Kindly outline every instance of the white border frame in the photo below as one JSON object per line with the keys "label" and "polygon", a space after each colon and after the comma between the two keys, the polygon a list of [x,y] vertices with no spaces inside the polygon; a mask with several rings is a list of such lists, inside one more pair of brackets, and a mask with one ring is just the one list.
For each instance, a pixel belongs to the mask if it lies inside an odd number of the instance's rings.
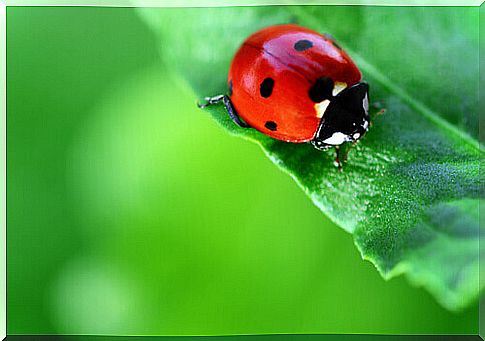
{"label": "white border frame", "polygon": [[0,236],[0,303],[1,307],[0,312],[0,337],[2,340],[6,338],[6,312],[7,308],[6,293],[6,232],[6,3],[0,0],[0,87],[0,118],[1,122],[0,129],[0,139],[1,151],[0,166],[2,174],[1,176],[2,180],[0,186]]}
{"label": "white border frame", "polygon": [[52,0],[48,2],[44,0],[0,0],[0,3],[3,2],[8,6],[90,6],[113,7],[217,7],[240,6],[290,5],[361,5],[384,6],[458,6],[462,7],[467,6],[480,6],[485,0],[84,0],[81,3],[73,0]]}
{"label": "white border frame", "polygon": [[[6,233],[7,219],[6,202],[7,152],[6,148],[7,140],[7,115],[7,101],[6,97],[7,85],[6,75],[7,71],[6,38],[6,6],[87,6],[110,7],[209,7],[218,6],[279,5],[352,5],[397,6],[469,6],[478,7],[482,5],[485,0],[409,0],[405,1],[399,0],[342,0],[338,1],[312,0],[301,1],[297,0],[157,0],[88,0],[80,4],[72,0],[51,0],[48,4],[41,0],[0,0],[0,122],[0,167],[2,172],[0,186],[0,319],[0,340],[4,340],[7,336],[7,271]],[[479,311],[479,335],[483,339],[482,329],[485,324],[485,317],[480,313],[482,302],[480,302]],[[485,265],[480,264],[481,269]]]}

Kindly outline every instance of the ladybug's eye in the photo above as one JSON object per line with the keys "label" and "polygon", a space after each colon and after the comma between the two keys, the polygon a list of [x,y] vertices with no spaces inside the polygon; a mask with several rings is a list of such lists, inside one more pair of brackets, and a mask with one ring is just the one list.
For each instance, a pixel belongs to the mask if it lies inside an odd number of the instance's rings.
{"label": "ladybug's eye", "polygon": [[274,85],[274,81],[272,78],[268,77],[263,80],[263,81],[260,85],[260,93],[262,97],[267,98],[272,94],[273,89]]}

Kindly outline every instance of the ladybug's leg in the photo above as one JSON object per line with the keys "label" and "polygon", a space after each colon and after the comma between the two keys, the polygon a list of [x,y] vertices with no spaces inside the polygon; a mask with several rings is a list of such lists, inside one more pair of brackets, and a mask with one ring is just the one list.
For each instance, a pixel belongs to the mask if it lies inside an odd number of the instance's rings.
{"label": "ladybug's leg", "polygon": [[371,115],[371,123],[370,121],[371,125],[373,121],[379,116],[383,115],[386,111],[386,110],[384,107],[382,102],[378,101],[371,104],[371,107],[375,110],[372,110]]}
{"label": "ladybug's leg", "polygon": [[234,122],[235,123],[239,126],[243,128],[249,128],[250,126],[245,122],[241,120],[234,107],[230,99],[227,95],[223,95],[223,102],[229,115]]}
{"label": "ladybug's leg", "polygon": [[210,97],[206,97],[203,99],[207,102],[202,104],[198,103],[196,104],[200,108],[204,108],[210,105],[216,104],[222,101],[229,115],[234,122],[235,123],[239,126],[244,128],[248,128],[250,127],[246,122],[242,121],[234,108],[230,99],[227,95],[216,95],[218,96]]}
{"label": "ladybug's leg", "polygon": [[375,115],[375,117],[382,115],[386,112],[386,109],[384,108],[380,109]]}
{"label": "ladybug's leg", "polygon": [[351,149],[355,147],[360,140],[356,140],[351,143],[345,148],[345,152],[343,157],[343,161],[344,163],[347,162],[347,158],[349,153]]}
{"label": "ladybug's leg", "polygon": [[383,108],[370,114],[371,118],[369,121],[369,125],[372,126],[373,126],[374,122],[379,116],[383,115],[386,111],[386,110],[387,109]]}
{"label": "ladybug's leg", "polygon": [[340,146],[336,145],[338,146],[335,146],[336,155],[335,158],[335,166],[339,169],[337,170],[342,171],[342,164],[340,158]]}

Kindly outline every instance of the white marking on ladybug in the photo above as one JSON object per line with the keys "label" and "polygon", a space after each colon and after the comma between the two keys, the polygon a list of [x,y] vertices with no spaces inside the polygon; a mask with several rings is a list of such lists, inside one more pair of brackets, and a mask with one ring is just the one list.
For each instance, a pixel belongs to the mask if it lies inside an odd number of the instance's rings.
{"label": "white marking on ladybug", "polygon": [[360,137],[360,133],[354,133],[353,135],[353,139],[356,140]]}
{"label": "white marking on ladybug", "polygon": [[316,111],[316,117],[321,118],[324,114],[330,102],[328,99],[325,100],[319,103],[316,103],[314,107],[315,107]]}
{"label": "white marking on ladybug", "polygon": [[362,126],[364,130],[368,130],[367,129],[369,125],[369,122],[366,120]]}
{"label": "white marking on ladybug", "polygon": [[334,87],[332,91],[332,95],[335,96],[347,87],[347,83],[343,82],[340,82],[336,81]]}
{"label": "white marking on ladybug", "polygon": [[323,141],[325,144],[334,145],[339,145],[343,143],[351,140],[351,138],[347,135],[340,132],[336,132],[330,137]]}
{"label": "white marking on ladybug", "polygon": [[363,100],[363,107],[366,113],[368,113],[369,107],[368,99],[368,95],[367,92]]}

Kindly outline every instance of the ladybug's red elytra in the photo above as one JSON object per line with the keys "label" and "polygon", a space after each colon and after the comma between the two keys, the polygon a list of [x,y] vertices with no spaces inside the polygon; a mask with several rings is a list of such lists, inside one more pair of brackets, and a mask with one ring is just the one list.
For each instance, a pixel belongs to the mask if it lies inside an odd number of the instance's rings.
{"label": "ladybug's red elytra", "polygon": [[362,137],[369,127],[368,101],[368,84],[362,81],[362,74],[349,56],[329,37],[309,29],[293,24],[286,24],[267,27],[254,33],[244,41],[233,58],[228,75],[229,94],[208,97],[202,107],[222,101],[234,122],[242,127],[252,127],[275,139],[296,143],[311,142],[315,148],[325,150],[335,145],[338,153],[338,146],[346,142],[356,141]]}

